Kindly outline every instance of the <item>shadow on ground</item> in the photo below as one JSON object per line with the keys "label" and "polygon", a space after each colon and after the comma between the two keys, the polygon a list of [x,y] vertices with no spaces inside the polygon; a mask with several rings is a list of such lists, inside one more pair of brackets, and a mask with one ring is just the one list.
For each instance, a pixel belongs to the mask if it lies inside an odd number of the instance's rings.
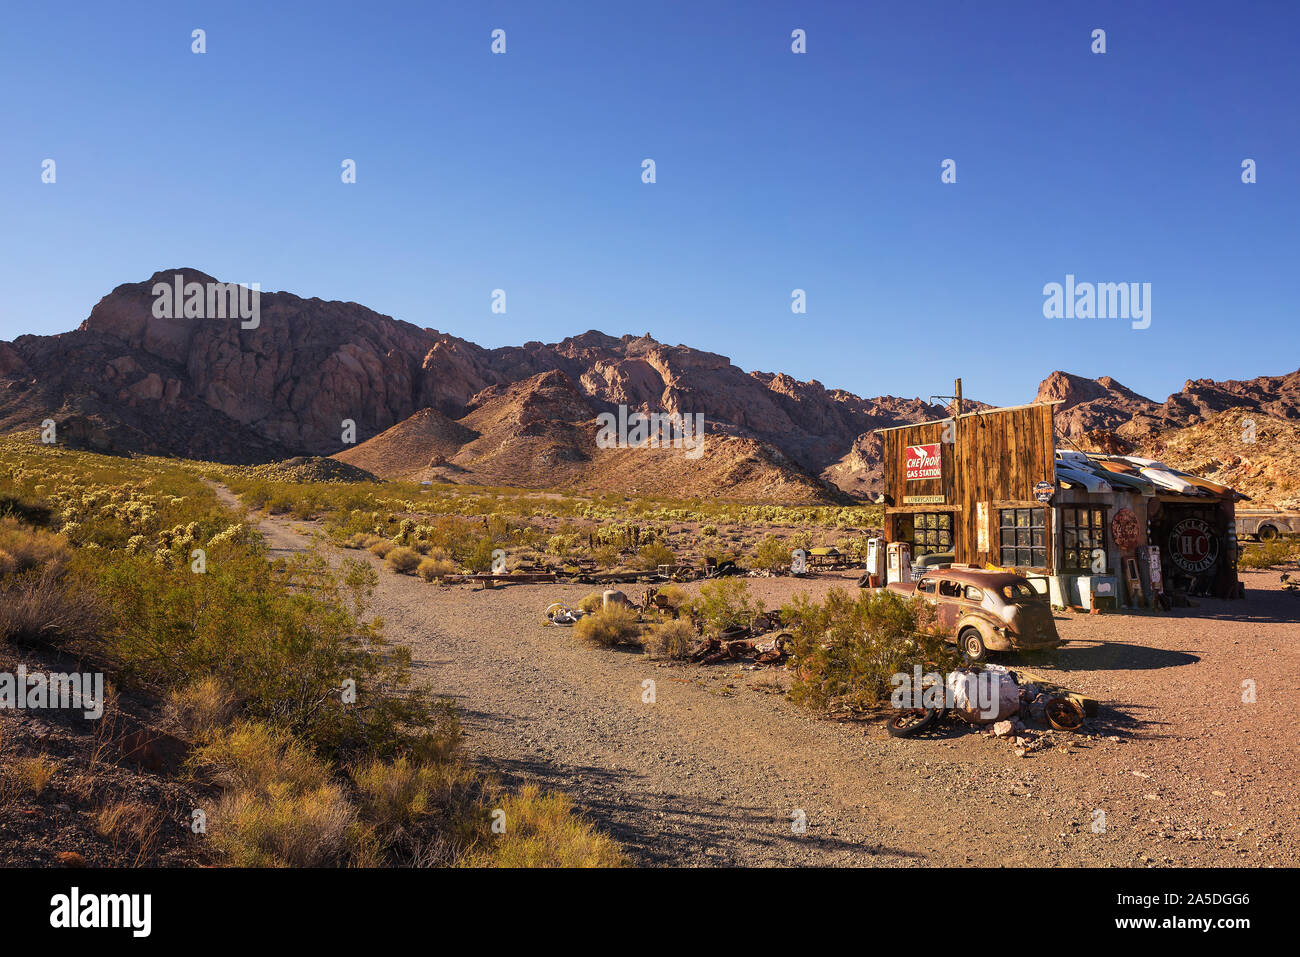
{"label": "shadow on ground", "polygon": [[570,795],[580,812],[621,844],[638,866],[675,866],[735,864],[788,864],[813,863],[818,858],[847,853],[862,857],[862,863],[872,863],[872,858],[883,857],[899,860],[920,855],[879,844],[860,844],[816,833],[816,827],[796,835],[790,819],[777,816],[770,807],[739,807],[703,802],[696,798],[647,788],[643,775],[589,766],[562,767],[541,758],[522,760],[483,758],[478,764],[513,788],[529,782]]}

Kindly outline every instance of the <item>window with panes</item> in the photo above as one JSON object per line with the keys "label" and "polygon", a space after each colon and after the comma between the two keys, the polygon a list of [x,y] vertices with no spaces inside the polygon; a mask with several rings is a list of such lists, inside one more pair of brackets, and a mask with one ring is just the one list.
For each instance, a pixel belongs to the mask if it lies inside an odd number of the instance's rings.
{"label": "window with panes", "polygon": [[1046,508],[1011,508],[1000,510],[1000,539],[1001,559],[1002,566],[1043,568],[1047,567],[1046,544]]}

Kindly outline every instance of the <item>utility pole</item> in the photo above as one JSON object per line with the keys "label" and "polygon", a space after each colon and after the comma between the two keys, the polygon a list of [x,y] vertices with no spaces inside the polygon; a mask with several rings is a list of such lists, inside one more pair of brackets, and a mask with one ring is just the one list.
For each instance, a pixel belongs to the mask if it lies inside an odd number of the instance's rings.
{"label": "utility pole", "polygon": [[962,378],[955,378],[954,406],[954,417],[959,417],[962,412]]}

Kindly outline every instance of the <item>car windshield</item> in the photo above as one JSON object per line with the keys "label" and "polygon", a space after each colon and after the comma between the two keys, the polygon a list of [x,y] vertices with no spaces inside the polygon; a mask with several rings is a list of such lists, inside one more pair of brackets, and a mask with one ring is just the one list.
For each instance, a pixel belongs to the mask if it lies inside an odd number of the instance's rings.
{"label": "car windshield", "polygon": [[1007,584],[1001,587],[1001,593],[1006,601],[1016,603],[1023,603],[1040,600],[1040,596],[1037,592],[1028,582],[1022,581]]}

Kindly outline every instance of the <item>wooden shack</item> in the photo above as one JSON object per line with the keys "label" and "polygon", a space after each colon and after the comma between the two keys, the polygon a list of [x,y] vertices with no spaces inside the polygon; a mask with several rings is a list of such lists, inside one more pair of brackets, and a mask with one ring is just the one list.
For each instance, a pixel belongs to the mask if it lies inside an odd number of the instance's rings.
{"label": "wooden shack", "polygon": [[1045,578],[1054,604],[1091,606],[1096,596],[1114,597],[1117,604],[1149,604],[1159,591],[1229,597],[1238,594],[1234,511],[1237,492],[1145,460],[1088,454],[1056,446],[1053,402],[959,414],[947,419],[881,430],[884,474],[884,536],[888,542],[909,542],[913,558],[928,554],[951,555],[952,564],[1015,570]]}

